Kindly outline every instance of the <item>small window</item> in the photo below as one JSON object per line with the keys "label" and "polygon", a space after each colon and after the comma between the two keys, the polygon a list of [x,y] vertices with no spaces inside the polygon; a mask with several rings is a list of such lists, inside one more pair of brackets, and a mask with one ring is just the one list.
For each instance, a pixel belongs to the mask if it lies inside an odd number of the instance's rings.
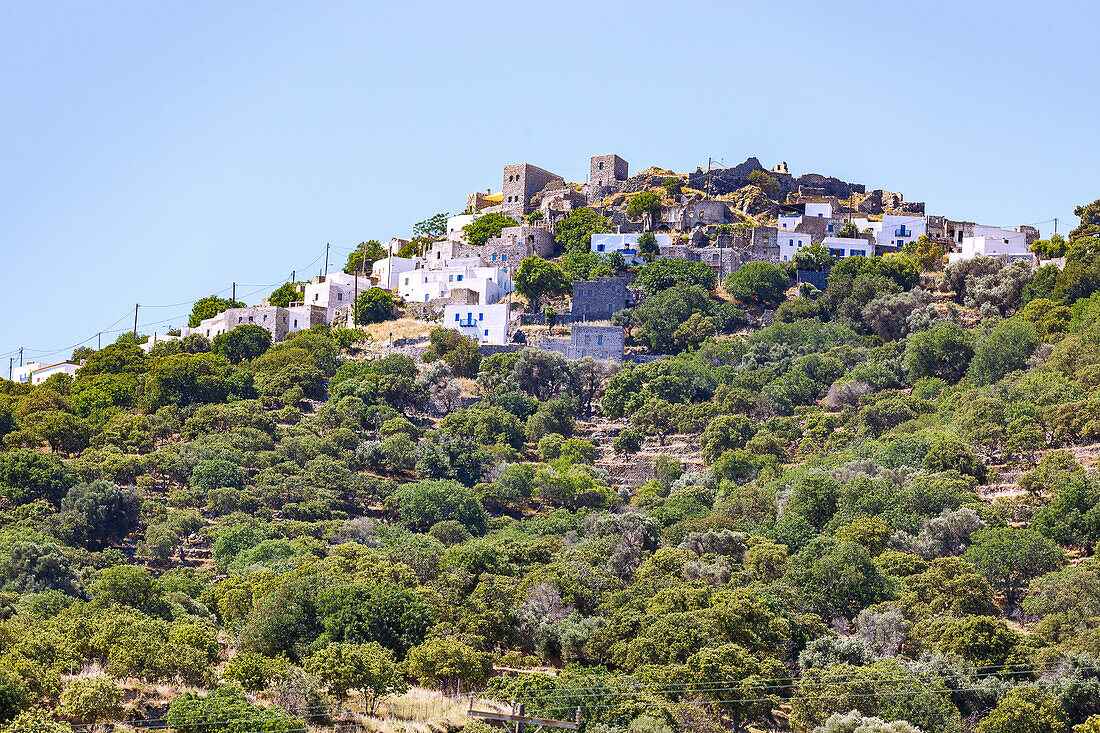
{"label": "small window", "polygon": [[487,337],[489,335],[489,331],[488,330],[484,330],[484,335]]}
{"label": "small window", "polygon": [[502,254],[501,257],[501,262],[506,261],[507,257],[507,255],[506,254]]}
{"label": "small window", "polygon": [[253,323],[254,322],[254,318],[251,316],[248,317],[248,322],[251,323]]}
{"label": "small window", "polygon": [[296,318],[293,323],[294,327],[297,328],[298,326],[298,322]]}
{"label": "small window", "polygon": [[463,279],[463,274],[462,276],[461,274],[457,276],[457,280],[460,281],[464,280]]}
{"label": "small window", "polygon": [[206,331],[206,336],[209,337],[210,335],[210,331],[208,328]]}
{"label": "small window", "polygon": [[460,314],[456,313],[455,315],[455,319],[456,321],[460,321]]}
{"label": "small window", "polygon": [[483,321],[484,320],[484,316],[483,313],[479,313],[479,317],[478,319],[479,321]]}
{"label": "small window", "polygon": [[238,324],[243,323],[243,317],[239,317],[238,320]]}
{"label": "small window", "polygon": [[338,301],[342,301],[342,292],[341,292],[339,293],[338,294]]}
{"label": "small window", "polygon": [[606,247],[602,244],[599,244],[597,247],[597,251],[600,252],[604,252],[605,248]]}
{"label": "small window", "polygon": [[605,338],[601,335],[602,336],[598,336],[597,340],[597,344],[599,345],[603,345],[603,338]]}
{"label": "small window", "polygon": [[497,259],[498,255],[494,253],[492,256],[492,261],[497,261]]}
{"label": "small window", "polygon": [[604,170],[604,163],[602,162],[600,162],[598,168],[600,171]]}
{"label": "small window", "polygon": [[264,315],[263,318],[263,322],[266,322],[267,320],[267,315]]}

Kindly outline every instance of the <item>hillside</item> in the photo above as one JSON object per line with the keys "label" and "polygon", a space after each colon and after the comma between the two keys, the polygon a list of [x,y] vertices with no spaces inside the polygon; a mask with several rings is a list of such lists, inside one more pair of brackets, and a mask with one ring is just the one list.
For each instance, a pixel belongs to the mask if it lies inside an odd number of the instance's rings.
{"label": "hillside", "polygon": [[[463,706],[572,721],[590,733],[774,730],[1002,731],[1100,725],[1100,609],[1097,605],[1100,481],[1093,470],[1100,431],[1100,228],[1097,203],[1080,209],[1083,224],[1066,241],[1065,267],[979,257],[949,264],[917,252],[837,259],[815,246],[799,262],[830,269],[824,291],[796,286],[793,263],[749,262],[719,283],[710,267],[672,257],[624,267],[645,298],[614,316],[634,349],[663,357],[620,364],[529,347],[485,355],[468,336],[407,317],[399,326],[411,337],[432,334],[415,356],[380,344],[401,311],[388,306],[371,334],[321,325],[291,333],[277,344],[263,328],[245,326],[210,339],[198,333],[143,349],[141,335],[73,355],[80,369],[34,385],[0,380],[0,731],[170,728],[175,731],[486,730]],[[568,252],[551,265],[576,279]]]}

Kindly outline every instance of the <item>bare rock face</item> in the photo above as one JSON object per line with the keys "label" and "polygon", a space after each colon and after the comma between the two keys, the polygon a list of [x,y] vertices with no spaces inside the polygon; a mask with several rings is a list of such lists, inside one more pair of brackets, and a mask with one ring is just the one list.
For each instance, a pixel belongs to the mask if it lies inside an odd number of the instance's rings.
{"label": "bare rock face", "polygon": [[745,214],[755,217],[762,216],[775,217],[778,211],[778,205],[773,201],[757,186],[749,185],[741,188],[731,194],[728,200],[730,207]]}

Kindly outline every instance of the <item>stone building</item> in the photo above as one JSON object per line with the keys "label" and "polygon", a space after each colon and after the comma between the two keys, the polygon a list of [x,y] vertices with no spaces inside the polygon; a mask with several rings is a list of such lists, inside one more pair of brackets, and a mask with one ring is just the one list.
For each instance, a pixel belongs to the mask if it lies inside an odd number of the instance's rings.
{"label": "stone building", "polygon": [[181,337],[196,333],[211,339],[218,335],[229,332],[242,325],[259,325],[271,333],[273,342],[282,342],[289,333],[330,322],[329,309],[324,305],[315,305],[306,303],[294,305],[288,308],[273,306],[254,306],[242,308],[232,308],[202,321],[198,327],[186,327],[182,329]]}
{"label": "stone building", "polygon": [[623,328],[618,326],[600,326],[573,324],[569,338],[551,338],[544,335],[536,347],[543,350],[554,351],[562,354],[569,359],[580,359],[586,357],[619,362],[623,360],[625,345],[625,336]]}
{"label": "stone building", "polygon": [[532,210],[531,203],[532,197],[544,189],[552,182],[559,182],[564,186],[564,181],[560,176],[528,163],[506,165],[503,172],[502,207],[502,212],[517,217],[524,217]]}
{"label": "stone building", "polygon": [[[513,227],[507,227],[503,229],[499,237],[490,238],[486,243],[487,252],[514,252],[513,257],[509,257],[508,261],[515,261],[517,265],[525,257],[533,254],[545,258],[552,256],[554,249],[554,235],[547,227],[522,225]],[[521,257],[516,258],[520,252],[526,253]]]}
{"label": "stone building", "polygon": [[591,280],[574,281],[573,286],[571,312],[574,320],[599,320],[608,319],[615,313],[633,304],[632,295],[627,286],[625,278],[619,277],[604,277]]}
{"label": "stone building", "polygon": [[683,215],[682,228],[689,229],[699,226],[717,225],[730,223],[735,220],[726,202],[714,200],[699,200],[686,206]]}
{"label": "stone building", "polygon": [[590,161],[590,184],[601,186],[608,186],[615,182],[625,181],[629,178],[628,169],[628,163],[616,154],[593,156]]}

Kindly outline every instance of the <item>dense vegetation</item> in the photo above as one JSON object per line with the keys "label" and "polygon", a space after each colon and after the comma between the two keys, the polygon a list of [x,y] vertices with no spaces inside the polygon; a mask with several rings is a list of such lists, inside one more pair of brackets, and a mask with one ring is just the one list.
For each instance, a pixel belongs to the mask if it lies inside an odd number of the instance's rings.
{"label": "dense vegetation", "polygon": [[[75,380],[57,375],[36,388],[0,381],[0,723],[9,731],[51,731],[106,721],[162,719],[176,730],[295,731],[330,720],[350,700],[367,713],[411,684],[523,702],[529,714],[570,719],[580,706],[584,729],[601,733],[739,730],[1089,733],[1100,729],[1100,568],[1092,554],[1100,535],[1100,480],[1079,461],[1100,438],[1100,230],[1092,204],[1067,242],[1041,245],[1066,255],[1064,270],[977,259],[938,269],[941,257],[917,253],[833,262],[825,291],[787,300],[789,272],[776,265],[744,267],[719,289],[711,269],[667,258],[639,268],[644,303],[615,317],[635,341],[669,357],[623,368],[531,349],[483,358],[469,339],[439,329],[423,358],[352,359],[326,327],[298,333],[279,345],[244,327],[212,342],[196,335],[143,352],[129,337],[88,355]],[[569,277],[558,263],[525,263],[524,280],[535,301],[561,294]],[[156,682],[187,685],[166,710],[151,708]],[[574,249],[602,223],[589,221],[563,233]],[[750,329],[751,314],[778,303],[774,324]],[[494,668],[554,667],[556,672],[494,676]],[[362,301],[364,313],[393,305]]]}

